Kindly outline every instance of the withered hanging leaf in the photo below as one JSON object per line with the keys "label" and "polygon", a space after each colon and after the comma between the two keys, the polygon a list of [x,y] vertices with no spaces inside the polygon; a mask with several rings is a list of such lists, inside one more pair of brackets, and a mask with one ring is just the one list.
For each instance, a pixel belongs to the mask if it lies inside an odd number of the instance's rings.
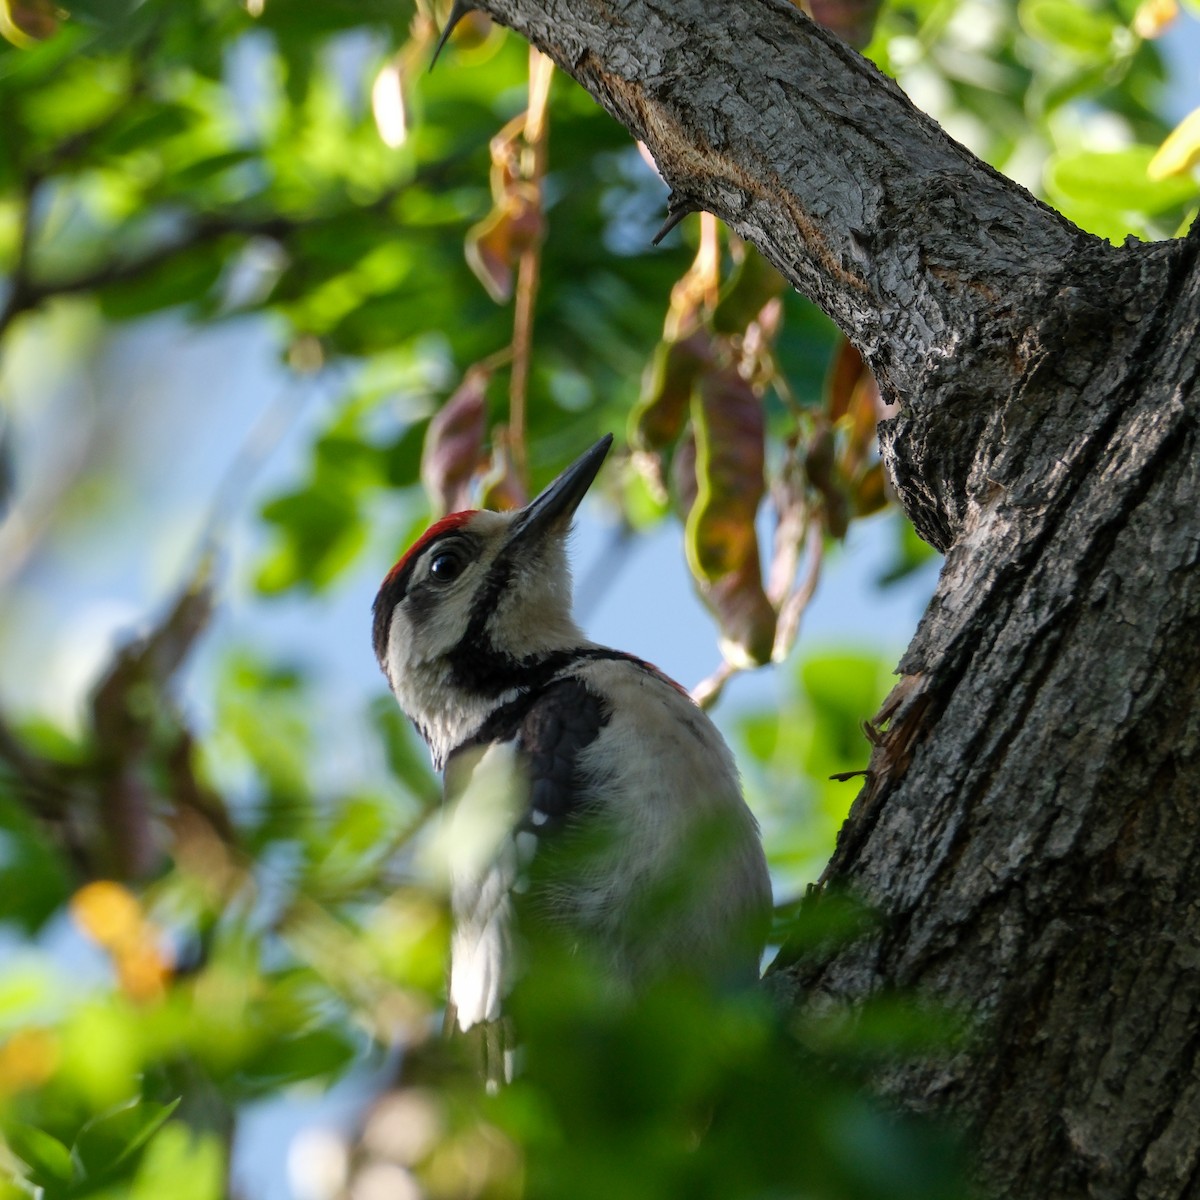
{"label": "withered hanging leaf", "polygon": [[866,368],[860,353],[843,335],[835,351],[826,381],[825,409],[830,423],[835,423],[850,410],[855,391]]}
{"label": "withered hanging leaf", "polygon": [[437,516],[471,507],[471,482],[485,463],[484,442],[486,430],[486,392],[491,373],[487,367],[475,365],[468,369],[459,387],[429,423],[422,452],[420,475]]}
{"label": "withered hanging leaf", "polygon": [[769,299],[754,319],[747,325],[740,343],[741,371],[760,395],[780,379],[779,367],[774,352],[774,344],[782,323],[783,307],[781,296]]}
{"label": "withered hanging leaf", "polygon": [[636,450],[660,451],[677,442],[687,418],[693,388],[698,374],[711,363],[711,339],[705,330],[697,330],[680,340],[665,340],[659,343],[643,377],[641,394],[631,413],[629,423],[629,442]]}
{"label": "withered hanging leaf", "polygon": [[742,259],[722,289],[712,317],[712,326],[717,332],[735,334],[744,332],[748,325],[757,318],[769,301],[783,292],[786,284],[782,276],[753,246],[744,245]]}
{"label": "withered hanging leaf", "polygon": [[856,484],[853,493],[854,514],[858,517],[868,516],[883,509],[889,501],[883,463],[877,461],[866,470]]}
{"label": "withered hanging leaf", "polygon": [[811,484],[821,496],[823,503],[825,528],[833,537],[844,538],[849,522],[849,508],[848,501],[840,485],[838,468],[836,460],[836,442],[833,431],[827,424],[822,423],[813,434],[805,451],[805,471]]}
{"label": "withered hanging leaf", "polygon": [[467,232],[465,252],[468,264],[494,301],[505,304],[512,296],[517,263],[522,253],[541,238],[544,231],[538,184],[524,175],[522,164],[525,142],[526,114],[522,112],[508,122],[491,140],[489,146],[492,162],[490,177],[493,205],[488,215]]}
{"label": "withered hanging leaf", "polygon": [[51,0],[0,0],[0,35],[17,47],[23,48],[52,37],[57,31],[63,14]]}
{"label": "withered hanging leaf", "polygon": [[830,30],[855,49],[862,50],[870,43],[882,0],[808,0],[810,11],[813,19]]}
{"label": "withered hanging leaf", "polygon": [[764,422],[761,400],[732,363],[702,375],[692,401],[692,425],[697,443],[696,477],[699,494],[687,517],[686,544],[689,563],[696,577],[712,581],[740,567],[751,557],[758,563],[755,517],[764,492]]}
{"label": "withered hanging leaf", "polygon": [[5,516],[15,495],[17,479],[15,465],[14,442],[11,422],[0,412],[0,519]]}
{"label": "withered hanging leaf", "polygon": [[[746,560],[739,568],[715,582],[695,577],[698,594],[717,619],[720,627],[722,651],[726,658],[736,665],[756,665],[769,661],[773,645],[776,615],[762,589],[758,561]],[[696,472],[697,451],[694,437],[689,433],[680,443],[672,464],[676,495],[683,511],[687,513],[694,508],[698,495]]]}
{"label": "withered hanging leaf", "polygon": [[514,464],[507,437],[498,429],[494,442],[491,464],[481,484],[481,506],[494,511],[507,511],[521,507],[527,502],[528,496]]}
{"label": "withered hanging leaf", "polygon": [[506,303],[513,294],[515,271],[520,255],[542,236],[543,225],[537,191],[533,184],[518,181],[511,184],[503,198],[484,219],[469,230],[465,244],[465,254],[469,266],[495,302]]}
{"label": "withered hanging leaf", "polygon": [[680,442],[671,463],[673,492],[681,519],[686,519],[696,502],[699,490],[696,472],[697,449],[694,434],[689,430],[687,434]]}
{"label": "withered hanging leaf", "polygon": [[805,453],[805,469],[812,486],[819,492],[824,502],[826,529],[836,537],[844,536],[851,514],[861,516],[876,511],[886,503],[882,474],[871,461],[880,409],[880,396],[877,382],[858,351],[843,337],[836,351],[826,384],[825,417],[814,432]]}
{"label": "withered hanging leaf", "polygon": [[748,559],[740,567],[714,583],[700,583],[699,588],[701,596],[717,617],[721,631],[720,642],[723,656],[735,666],[759,666],[771,661],[775,637],[777,614],[763,591],[759,564]]}
{"label": "withered hanging leaf", "polygon": [[810,518],[806,481],[799,441],[799,432],[792,432],[784,442],[785,456],[771,483],[770,493],[775,519],[775,529],[766,591],[769,598],[777,609],[784,603],[793,587]]}
{"label": "withered hanging leaf", "polygon": [[881,400],[878,385],[873,374],[864,366],[853,394],[845,423],[845,440],[842,452],[841,463],[843,475],[847,478],[857,478],[868,461],[875,447]]}

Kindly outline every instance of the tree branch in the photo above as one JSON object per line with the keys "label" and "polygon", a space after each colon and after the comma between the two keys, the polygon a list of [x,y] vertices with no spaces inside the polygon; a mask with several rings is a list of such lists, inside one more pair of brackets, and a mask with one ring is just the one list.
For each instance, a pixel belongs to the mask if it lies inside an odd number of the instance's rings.
{"label": "tree branch", "polygon": [[[941,358],[952,355],[981,319],[996,323],[998,300],[1034,275],[1052,288],[1075,256],[1112,254],[1112,247],[1082,232],[952,140],[869,62],[784,0],[750,0],[720,9],[719,20],[702,0],[486,0],[479,6],[535,43],[648,146],[672,190],[692,197],[761,249],[796,288],[820,304],[850,336],[888,391],[904,396],[920,395]],[[940,217],[913,223],[915,211]]]}
{"label": "tree branch", "polygon": [[702,0],[483,0],[482,8],[528,37],[648,144],[673,191],[693,197],[755,245],[844,329],[901,413],[880,425],[881,449],[898,493],[921,534],[948,552],[937,592],[900,667],[904,678],[872,728],[872,766],[823,881],[849,888],[881,918],[868,937],[817,952],[781,956],[774,979],[799,1002],[856,1004],[882,989],[913,990],[973,1015],[976,1036],[947,1055],[883,1068],[876,1083],[909,1106],[947,1110],[974,1131],[989,1193],[1013,1197],[1077,1196],[1177,1200],[1194,1195],[1200,1174],[1200,1059],[1196,897],[1200,892],[1200,639],[1200,229],[1175,242],[1114,247],[1083,233],[955,144],[870,65],[781,0],[713,7]]}
{"label": "tree branch", "polygon": [[[36,281],[31,278],[30,245],[34,236],[29,207],[25,208],[17,266],[10,280],[9,296],[0,312],[0,338],[16,318],[58,297],[89,293],[117,284],[135,282],[178,257],[227,237],[264,237],[283,243],[301,232],[341,218],[345,214],[340,212],[300,217],[288,217],[274,212],[260,217],[237,213],[197,213],[187,231],[171,241],[132,258],[114,258],[99,266],[75,275]],[[384,212],[403,191],[403,185],[388,189],[370,204],[355,206],[356,214]]]}

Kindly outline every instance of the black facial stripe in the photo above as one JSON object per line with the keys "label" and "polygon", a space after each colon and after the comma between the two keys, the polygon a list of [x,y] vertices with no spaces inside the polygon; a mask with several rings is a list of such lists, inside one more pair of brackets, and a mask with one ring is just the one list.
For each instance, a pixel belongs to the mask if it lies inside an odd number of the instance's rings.
{"label": "black facial stripe", "polygon": [[513,565],[511,557],[503,551],[492,563],[475,599],[464,636],[447,656],[453,681],[458,686],[482,695],[498,695],[514,687],[532,687],[547,680],[554,671],[544,672],[541,668],[542,660],[526,663],[494,648],[486,627],[512,577]]}
{"label": "black facial stripe", "polygon": [[378,592],[372,607],[373,617],[372,635],[374,652],[380,667],[386,671],[387,646],[392,617],[396,605],[403,597],[407,584],[407,579],[399,580],[389,577]]}
{"label": "black facial stripe", "polygon": [[654,676],[686,695],[686,690],[651,664],[631,654],[604,647],[582,648],[553,652],[540,657],[518,659],[494,648],[483,627],[486,613],[475,634],[476,622],[474,616],[467,636],[448,654],[452,681],[456,686],[479,695],[496,696],[515,688],[523,691],[537,689],[575,662],[591,660],[616,660],[625,661]]}

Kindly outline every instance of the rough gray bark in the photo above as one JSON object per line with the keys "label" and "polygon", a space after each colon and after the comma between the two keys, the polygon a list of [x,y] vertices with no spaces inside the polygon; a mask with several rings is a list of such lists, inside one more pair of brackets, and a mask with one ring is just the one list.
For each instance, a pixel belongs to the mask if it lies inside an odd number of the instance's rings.
{"label": "rough gray bark", "polygon": [[883,915],[878,932],[823,959],[780,966],[799,1003],[815,994],[852,1002],[885,987],[915,988],[973,1013],[980,1035],[950,1061],[896,1068],[881,1082],[907,1105],[950,1112],[976,1131],[985,1179],[1005,1197],[1200,1197],[1200,487],[1197,433],[1200,367],[1200,227],[1177,244],[1110,246],[1083,233],[956,145],[871,66],[782,0],[744,0],[717,8],[703,0],[487,0],[479,6],[531,39],[648,145],[677,195],[715,213],[764,252],[796,287],[824,307],[860,349],[901,414],[882,429],[882,447],[899,496],[922,534],[948,555],[937,593],[903,662],[867,782],[846,824],[824,882],[851,887]]}

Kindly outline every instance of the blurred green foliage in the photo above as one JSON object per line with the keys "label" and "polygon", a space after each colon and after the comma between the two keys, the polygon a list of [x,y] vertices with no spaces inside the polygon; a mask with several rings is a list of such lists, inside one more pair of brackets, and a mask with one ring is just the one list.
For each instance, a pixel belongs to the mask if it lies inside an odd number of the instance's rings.
{"label": "blurred green foliage", "polygon": [[[357,1073],[388,1079],[403,1046],[406,1082],[378,1099],[343,1170],[375,1170],[397,1196],[961,1196],[956,1153],[945,1133],[898,1118],[867,1098],[872,1069],[898,1055],[946,1053],[962,1033],[957,1018],[893,997],[860,1014],[804,1013],[664,986],[633,1010],[607,1004],[579,965],[547,959],[521,989],[525,1067],[515,1087],[484,1097],[435,1030],[448,929],[443,901],[424,875],[419,847],[440,795],[421,748],[388,697],[361,705],[379,765],[368,783],[331,784],[314,685],[301,669],[246,647],[221,664],[205,729],[194,731],[178,704],[179,675],[208,618],[187,603],[210,588],[201,572],[158,626],[109,664],[76,731],[29,711],[0,717],[0,1177],[0,1196],[205,1200],[229,1194],[229,1160],[245,1104]],[[201,325],[265,318],[276,331],[282,378],[319,378],[336,393],[293,484],[264,502],[254,584],[264,600],[335,592],[361,563],[381,520],[396,546],[427,518],[419,482],[428,423],[473,363],[490,363],[483,426],[497,435],[510,420],[511,306],[493,303],[463,255],[468,231],[516,193],[497,189],[489,143],[524,107],[529,54],[518,40],[469,17],[435,74],[425,74],[436,15],[410,0],[252,0],[245,8],[218,0],[6,0],[0,25],[0,258],[6,278],[0,321],[6,354],[71,305],[110,322],[140,322],[169,310]],[[534,338],[520,451],[536,486],[601,433],[676,404],[655,450],[671,450],[704,369],[724,370],[752,332],[765,357],[746,364],[762,405],[765,460],[793,497],[779,512],[815,529],[817,550],[886,500],[870,449],[876,403],[857,368],[837,382],[837,333],[813,306],[768,284],[742,246],[715,240],[716,301],[670,295],[693,259],[695,220],[651,251],[666,195],[629,140],[573,83],[558,77],[551,86]],[[1195,172],[1151,178],[1147,168],[1165,134],[1163,63],[1149,34],[1167,18],[1129,0],[895,0],[884,8],[869,53],[961,140],[1089,229],[1110,238],[1171,236],[1197,209]],[[862,725],[886,693],[891,663],[851,648],[809,653],[780,673],[780,704],[737,717],[738,749],[784,899],[817,875],[856,788],[828,776],[866,766]],[[869,913],[787,902],[777,929],[795,954],[833,938],[869,936]],[[608,497],[633,528],[670,518],[669,480],[626,470]],[[647,365],[678,352],[671,320],[697,320],[709,341],[684,390],[642,385]],[[894,579],[914,570],[930,552],[896,519]],[[3,501],[21,475],[0,424]],[[709,516],[759,503],[705,490]],[[731,594],[714,594],[713,611],[729,614]]]}

